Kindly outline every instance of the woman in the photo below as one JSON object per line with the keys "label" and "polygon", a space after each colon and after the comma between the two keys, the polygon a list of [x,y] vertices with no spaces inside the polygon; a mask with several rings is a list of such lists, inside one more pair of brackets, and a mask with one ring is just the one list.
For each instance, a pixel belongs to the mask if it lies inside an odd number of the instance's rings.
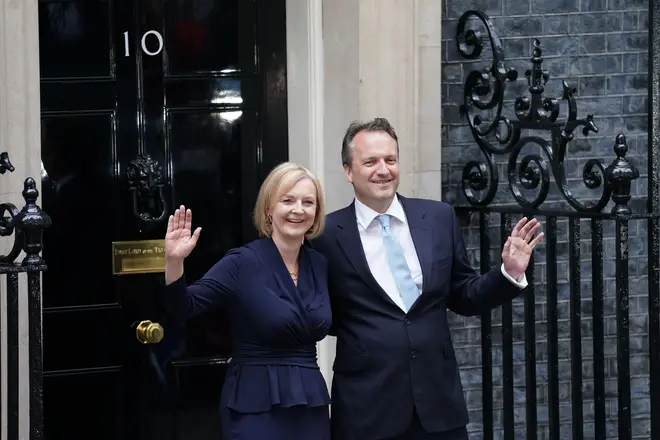
{"label": "woman", "polygon": [[328,440],[330,436],[327,387],[316,361],[316,343],[325,337],[331,325],[331,312],[327,290],[327,263],[323,256],[304,244],[304,240],[318,236],[324,228],[324,200],[319,181],[304,167],[285,162],[271,172],[260,189],[254,212],[255,225],[262,237],[242,247],[230,251],[198,281],[188,286],[184,279],[184,260],[194,248],[200,235],[201,226],[192,233],[192,213],[182,205],[169,219],[165,243],[166,267],[165,272],[168,309],[174,317],[185,318],[222,306],[229,307],[233,341],[232,357],[221,394],[221,418],[224,440]]}

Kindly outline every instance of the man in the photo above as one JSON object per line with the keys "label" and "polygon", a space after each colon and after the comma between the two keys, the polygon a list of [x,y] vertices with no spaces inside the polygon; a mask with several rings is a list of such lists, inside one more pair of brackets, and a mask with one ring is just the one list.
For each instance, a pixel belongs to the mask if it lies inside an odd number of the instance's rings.
{"label": "man", "polygon": [[379,118],[367,123],[353,123],[346,132],[342,146],[342,160],[347,179],[354,186],[355,200],[349,206],[328,215],[325,233],[313,244],[328,258],[331,300],[333,312],[333,333],[337,338],[332,389],[332,416],[333,438],[337,440],[467,440],[468,415],[447,319],[447,309],[466,316],[482,314],[517,296],[528,285],[524,274],[532,251],[542,238],[542,233],[535,236],[541,225],[535,220],[522,219],[515,227],[503,248],[502,265],[480,276],[471,267],[458,225],[451,206],[442,202],[401,197],[397,192],[399,181],[399,151],[397,135],[386,119]]}

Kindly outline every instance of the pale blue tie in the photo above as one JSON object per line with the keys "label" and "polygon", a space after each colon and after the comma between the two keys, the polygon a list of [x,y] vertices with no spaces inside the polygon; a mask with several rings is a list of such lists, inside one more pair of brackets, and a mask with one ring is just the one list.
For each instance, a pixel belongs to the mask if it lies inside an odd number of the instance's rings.
{"label": "pale blue tie", "polygon": [[406,261],[402,247],[395,237],[390,232],[390,215],[384,214],[377,217],[381,225],[383,240],[391,271],[398,288],[399,293],[403,300],[406,312],[408,311],[420,294],[419,290],[412,278],[410,269]]}

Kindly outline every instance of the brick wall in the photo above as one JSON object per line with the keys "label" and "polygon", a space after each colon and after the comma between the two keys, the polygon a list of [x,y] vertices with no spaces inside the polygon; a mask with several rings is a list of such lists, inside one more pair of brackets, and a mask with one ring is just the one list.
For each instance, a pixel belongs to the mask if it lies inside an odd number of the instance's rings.
{"label": "brick wall", "polygon": [[[607,166],[614,157],[612,147],[615,135],[622,131],[627,137],[630,161],[639,169],[641,176],[633,185],[634,209],[644,210],[647,191],[647,128],[648,0],[446,0],[442,14],[442,131],[443,199],[456,204],[466,203],[459,185],[463,166],[468,160],[482,157],[457,107],[462,102],[463,83],[468,73],[487,64],[489,57],[467,62],[456,52],[455,39],[458,16],[470,9],[480,9],[491,17],[505,50],[507,66],[518,69],[519,80],[508,87],[504,114],[513,119],[513,100],[518,96],[528,96],[523,72],[529,68],[533,38],[540,38],[545,67],[552,77],[546,87],[546,96],[560,97],[562,78],[577,89],[579,118],[593,113],[599,133],[583,137],[580,131],[569,145],[566,166],[570,189],[583,201],[599,194],[587,189],[582,182],[582,169],[587,160],[600,157]],[[638,438],[649,438],[648,349],[646,223],[632,221],[630,225],[630,358],[632,385],[633,434]],[[454,316],[453,334],[472,421],[469,427],[473,439],[481,439],[481,384],[479,319]],[[568,225],[565,219],[558,222],[559,330],[561,438],[570,438],[570,375],[568,255]],[[605,365],[608,426],[608,438],[617,438],[616,332],[615,302],[614,224],[605,225],[605,350],[607,359]],[[591,299],[591,255],[589,222],[583,221],[581,255],[583,355],[585,438],[593,438],[593,391]],[[547,329],[545,299],[545,247],[538,250],[535,281],[536,309],[537,390],[539,427],[538,438],[547,438]],[[519,297],[514,303],[515,414],[517,438],[525,432],[524,370],[523,301]],[[493,349],[496,438],[501,438],[502,402],[501,386],[502,382],[499,311],[494,311]],[[497,204],[514,202],[506,182],[506,156],[497,159],[500,178]],[[478,268],[478,231],[473,227],[464,230],[474,266]],[[548,201],[562,200],[553,179]],[[538,147],[527,146],[520,156],[533,152],[542,154]],[[499,257],[498,243],[494,243],[492,255]],[[493,237],[499,237],[499,231],[494,230]]]}

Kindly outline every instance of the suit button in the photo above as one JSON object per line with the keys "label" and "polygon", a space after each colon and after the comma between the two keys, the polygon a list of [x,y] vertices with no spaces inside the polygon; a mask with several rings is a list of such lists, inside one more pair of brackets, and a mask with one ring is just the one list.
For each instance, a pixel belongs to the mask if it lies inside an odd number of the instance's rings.
{"label": "suit button", "polygon": [[416,353],[413,349],[413,351],[411,351],[411,358],[414,359],[416,358]]}
{"label": "suit button", "polygon": [[404,319],[406,320],[404,321],[406,325],[410,325],[411,323],[412,322],[408,319]]}

